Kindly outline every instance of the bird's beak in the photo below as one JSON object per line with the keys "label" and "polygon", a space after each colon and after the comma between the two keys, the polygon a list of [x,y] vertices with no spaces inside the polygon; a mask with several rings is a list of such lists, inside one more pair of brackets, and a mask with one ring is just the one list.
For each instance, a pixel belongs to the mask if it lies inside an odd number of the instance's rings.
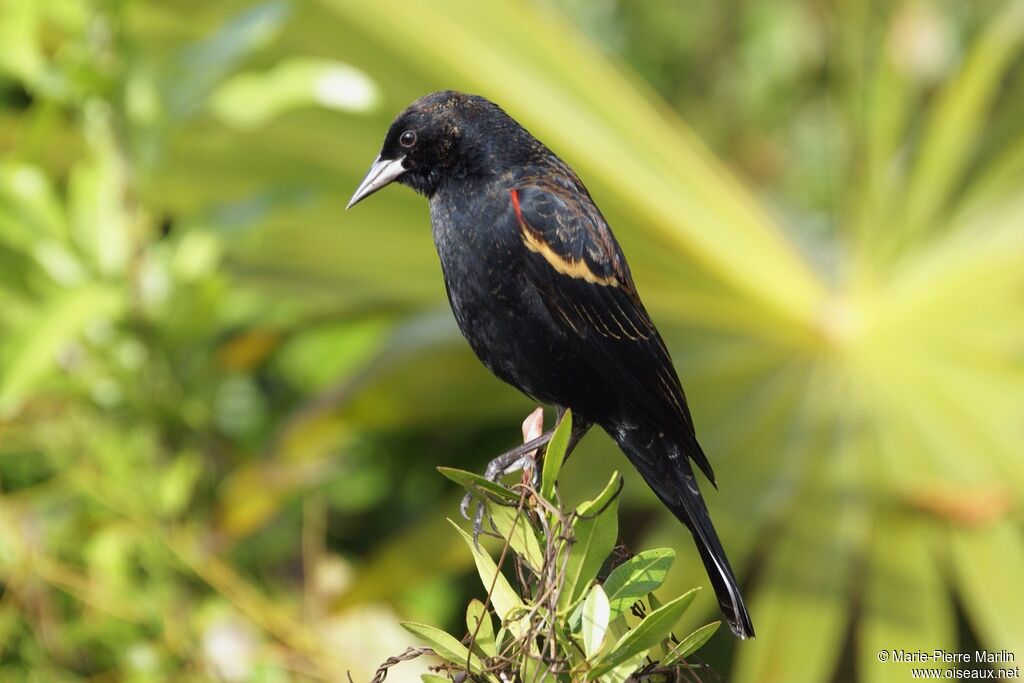
{"label": "bird's beak", "polygon": [[351,198],[346,208],[350,208],[360,201],[391,183],[408,170],[403,166],[404,156],[391,160],[383,159],[379,155],[371,166],[367,174]]}

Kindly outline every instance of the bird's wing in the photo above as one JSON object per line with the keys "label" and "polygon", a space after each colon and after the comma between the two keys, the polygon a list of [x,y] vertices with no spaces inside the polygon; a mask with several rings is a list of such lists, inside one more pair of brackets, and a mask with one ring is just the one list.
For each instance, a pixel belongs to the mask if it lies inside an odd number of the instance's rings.
{"label": "bird's wing", "polygon": [[511,189],[509,200],[525,249],[526,273],[541,295],[553,318],[581,339],[581,351],[591,357],[598,371],[605,372],[622,393],[623,399],[650,417],[660,428],[675,434],[685,452],[714,483],[713,471],[697,441],[685,396],[663,341],[640,300],[623,255],[602,215],[585,190],[567,178],[561,182],[547,178]]}

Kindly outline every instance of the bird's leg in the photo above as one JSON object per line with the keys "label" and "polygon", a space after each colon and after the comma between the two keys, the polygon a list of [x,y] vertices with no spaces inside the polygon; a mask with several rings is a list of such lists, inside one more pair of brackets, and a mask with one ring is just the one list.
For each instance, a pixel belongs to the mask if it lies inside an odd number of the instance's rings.
{"label": "bird's leg", "polygon": [[[531,478],[534,486],[537,486],[538,476],[536,464],[536,455],[539,448],[548,444],[555,430],[540,433],[543,428],[543,409],[539,406],[523,423],[524,443],[492,459],[485,470],[485,478],[491,481],[495,481],[508,474],[522,470],[532,470]],[[570,436],[563,459],[564,463],[582,438],[592,426],[591,422],[580,416],[575,418]],[[478,502],[473,519],[473,538],[475,545],[481,532],[486,509],[483,502]],[[473,496],[468,492],[461,501],[460,510],[463,517],[469,520],[469,507]],[[566,409],[558,406],[556,416],[556,428],[564,416]]]}
{"label": "bird's leg", "polygon": [[529,467],[534,461],[534,452],[540,447],[545,445],[550,441],[554,430],[550,430],[533,439],[502,454],[491,460],[486,468],[484,476],[491,481],[496,481],[501,477]]}
{"label": "bird's leg", "polygon": [[[554,430],[542,433],[543,425],[543,409],[539,406],[523,423],[524,443],[492,459],[486,468],[484,476],[490,481],[497,481],[503,476],[520,470],[533,469],[532,477],[536,479],[535,459],[537,450],[549,442]],[[483,502],[478,502],[474,517],[473,534],[475,543],[482,530],[482,525],[485,509]],[[469,519],[469,506],[473,496],[468,492],[461,501],[460,510],[464,518]]]}
{"label": "bird's leg", "polygon": [[[553,435],[553,429],[528,442],[514,448],[498,456],[490,461],[483,476],[490,481],[496,481],[505,475],[522,469],[533,459],[528,453],[548,443]],[[468,520],[468,505],[472,498],[471,494],[465,495],[460,506],[464,517]]]}

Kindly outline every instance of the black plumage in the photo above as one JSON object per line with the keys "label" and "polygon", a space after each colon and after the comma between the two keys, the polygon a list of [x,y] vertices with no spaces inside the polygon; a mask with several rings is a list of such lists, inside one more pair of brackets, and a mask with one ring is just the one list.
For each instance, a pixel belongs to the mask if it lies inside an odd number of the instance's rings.
{"label": "black plumage", "polygon": [[398,116],[388,131],[380,155],[348,206],[396,180],[429,198],[432,227],[451,307],[459,327],[480,360],[501,379],[539,401],[573,410],[575,424],[601,426],[618,444],[661,501],[690,529],[728,622],[736,635],[752,638],[754,631],[734,576],[707,512],[690,461],[715,484],[713,471],[698,442],[686,400],[667,349],[639,297],[621,249],[583,183],[564,162],[492,102],[480,97],[448,91],[422,97]]}

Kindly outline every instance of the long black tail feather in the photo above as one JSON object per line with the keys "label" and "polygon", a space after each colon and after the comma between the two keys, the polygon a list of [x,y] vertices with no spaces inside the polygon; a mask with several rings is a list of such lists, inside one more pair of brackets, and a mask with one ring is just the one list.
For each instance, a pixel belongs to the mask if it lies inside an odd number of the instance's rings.
{"label": "long black tail feather", "polygon": [[611,435],[662,502],[690,530],[715,592],[722,612],[734,634],[741,638],[751,638],[755,636],[753,625],[727,557],[712,523],[688,458],[663,435],[644,430],[632,429],[607,429]]}

